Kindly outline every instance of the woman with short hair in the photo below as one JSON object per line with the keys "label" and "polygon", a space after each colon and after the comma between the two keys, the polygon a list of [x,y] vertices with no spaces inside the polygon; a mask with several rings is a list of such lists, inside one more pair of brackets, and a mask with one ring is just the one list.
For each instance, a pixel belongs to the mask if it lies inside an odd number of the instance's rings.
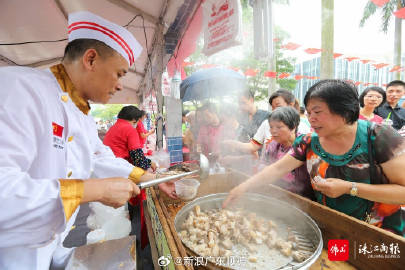
{"label": "woman with short hair", "polygon": [[[290,151],[295,140],[298,134],[297,129],[300,122],[300,117],[298,112],[292,107],[281,107],[273,111],[269,118],[269,122],[272,138],[266,142],[260,160],[261,163],[266,166],[272,164],[282,158]],[[275,182],[275,184],[290,191],[312,199],[314,199],[314,194],[310,184],[309,176],[305,164],[290,172]]]}
{"label": "woman with short hair", "polygon": [[362,93],[359,98],[361,108],[360,111],[359,119],[364,120],[366,120],[377,123],[382,123],[383,119],[381,117],[374,113],[375,109],[385,102],[386,98],[386,96],[385,92],[382,88],[378,87],[367,87]]}
{"label": "woman with short hair", "polygon": [[[389,126],[376,124],[373,129],[369,121],[359,120],[359,101],[356,87],[348,82],[337,80],[322,80],[311,87],[306,94],[304,101],[309,117],[308,117],[314,132],[298,137],[288,155],[284,157],[233,189],[224,203],[224,207],[251,188],[266,183],[272,183],[287,173],[306,163],[317,202],[356,218],[368,221],[403,236],[404,222],[399,205],[405,203],[405,179],[402,168],[405,163],[405,139]],[[389,212],[373,211],[374,202],[398,205]],[[380,185],[373,184],[374,180],[379,179]],[[370,163],[370,155],[376,163]],[[376,172],[371,174],[371,168],[375,168]],[[369,155],[369,144],[373,150]]]}

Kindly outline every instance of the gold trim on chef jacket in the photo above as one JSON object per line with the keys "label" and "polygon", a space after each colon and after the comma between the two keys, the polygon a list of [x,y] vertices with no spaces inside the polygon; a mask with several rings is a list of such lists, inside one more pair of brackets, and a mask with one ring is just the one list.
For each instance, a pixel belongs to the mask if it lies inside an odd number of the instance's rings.
{"label": "gold trim on chef jacket", "polygon": [[138,184],[140,181],[140,177],[145,174],[145,171],[142,169],[138,167],[134,167],[130,174],[128,178],[136,184]]}
{"label": "gold trim on chef jacket", "polygon": [[[70,79],[62,63],[51,67],[50,69],[58,82],[63,92],[67,92],[75,105],[86,115],[87,115],[90,109],[90,106],[88,102],[81,97]],[[62,101],[66,102],[64,98],[63,97],[65,96],[62,96]]]}
{"label": "gold trim on chef jacket", "polygon": [[83,196],[84,192],[84,185],[83,180],[79,180],[75,179],[76,180],[68,179],[70,180],[63,179],[59,179],[60,185],[60,192],[65,215],[66,219],[66,221],[68,221],[79,205]]}

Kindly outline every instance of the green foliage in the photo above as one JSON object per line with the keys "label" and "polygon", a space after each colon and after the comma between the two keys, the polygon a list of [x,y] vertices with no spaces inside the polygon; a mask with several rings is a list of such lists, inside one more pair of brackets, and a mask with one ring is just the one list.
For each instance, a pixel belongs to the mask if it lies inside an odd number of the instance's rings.
{"label": "green foliage", "polygon": [[[396,11],[398,3],[401,1],[397,0],[391,0],[381,8],[381,30],[385,33],[387,33],[389,24],[394,12]],[[360,22],[360,26],[363,27],[365,23],[371,16],[375,14],[378,8],[375,4],[370,1],[369,1],[364,8],[362,18]]]}
{"label": "green foliage", "polygon": [[124,106],[123,104],[109,104],[105,105],[100,105],[94,106],[94,110],[93,107],[91,111],[90,111],[92,116],[95,118],[99,118],[105,120],[112,120],[117,116],[119,112]]}

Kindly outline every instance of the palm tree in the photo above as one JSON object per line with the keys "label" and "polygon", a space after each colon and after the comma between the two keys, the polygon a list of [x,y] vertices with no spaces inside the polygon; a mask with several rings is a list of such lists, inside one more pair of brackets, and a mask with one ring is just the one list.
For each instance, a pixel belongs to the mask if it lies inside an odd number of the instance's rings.
{"label": "palm tree", "polygon": [[[386,34],[388,30],[389,23],[395,11],[405,7],[405,0],[391,0],[385,4],[381,9],[381,20],[382,18],[381,30]],[[401,40],[402,22],[402,18],[395,17],[395,26],[394,49],[394,56],[393,63],[396,67],[401,65]],[[377,9],[376,5],[370,1],[366,5],[363,12],[363,16],[360,22],[360,25],[362,28],[369,17],[376,13]],[[400,79],[400,74],[401,73],[397,72],[396,77],[398,79]]]}
{"label": "palm tree", "polygon": [[322,0],[321,5],[322,14],[321,16],[322,20],[321,33],[321,43],[322,49],[321,56],[320,79],[329,79],[334,78],[334,60],[333,56],[334,44],[334,0]]}

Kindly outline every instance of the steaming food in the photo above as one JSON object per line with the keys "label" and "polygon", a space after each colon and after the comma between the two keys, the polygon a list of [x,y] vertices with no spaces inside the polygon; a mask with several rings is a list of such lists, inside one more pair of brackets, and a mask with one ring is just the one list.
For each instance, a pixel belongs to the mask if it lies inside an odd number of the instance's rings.
{"label": "steaming food", "polygon": [[258,261],[257,249],[267,246],[269,250],[276,250],[286,257],[292,258],[295,262],[300,262],[304,261],[312,254],[307,252],[301,252],[298,248],[297,239],[290,230],[286,238],[281,236],[277,229],[277,224],[271,220],[267,220],[252,213],[248,213],[244,210],[238,209],[234,211],[226,209],[212,209],[205,211],[201,210],[200,206],[196,205],[182,225],[179,235],[185,244],[199,254],[209,259],[213,257],[222,256],[228,258],[233,255],[233,251],[234,247],[239,246],[243,248],[247,251],[248,262],[255,263]]}

